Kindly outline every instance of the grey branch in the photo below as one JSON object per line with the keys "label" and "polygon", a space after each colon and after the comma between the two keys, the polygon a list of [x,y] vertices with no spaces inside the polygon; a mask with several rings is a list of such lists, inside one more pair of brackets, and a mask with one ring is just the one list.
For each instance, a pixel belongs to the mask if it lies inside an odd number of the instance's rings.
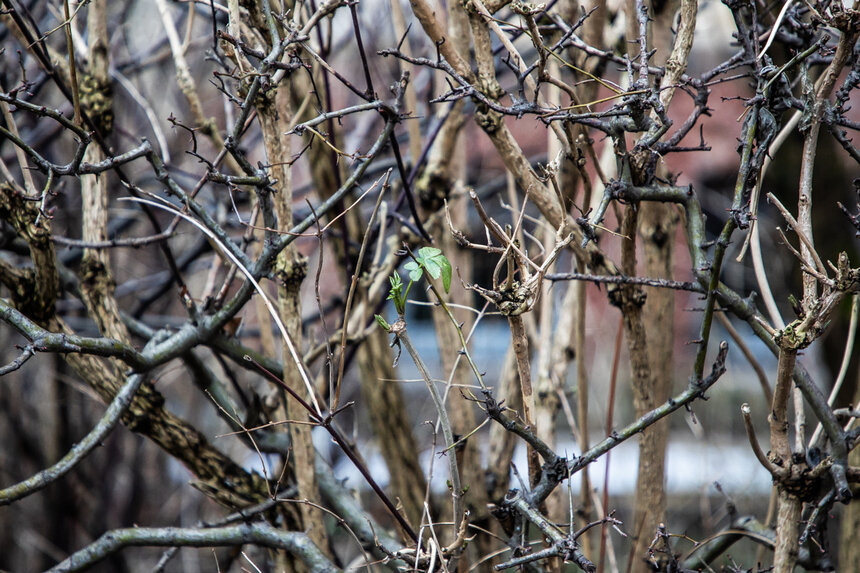
{"label": "grey branch", "polygon": [[86,437],[79,442],[56,464],[39,472],[25,480],[0,491],[0,505],[6,505],[41,490],[70,471],[85,457],[102,442],[115,426],[132,401],[134,396],[144,379],[143,375],[135,374],[130,376],[109,406],[104,415]]}
{"label": "grey branch", "polygon": [[284,531],[261,523],[209,528],[130,528],[114,530],[106,533],[93,543],[78,551],[62,562],[50,569],[49,573],[69,572],[80,571],[90,567],[126,547],[135,546],[175,546],[198,547],[233,546],[252,543],[275,549],[283,549],[300,558],[307,566],[307,570],[313,573],[321,573],[341,571],[312,543],[305,533]]}

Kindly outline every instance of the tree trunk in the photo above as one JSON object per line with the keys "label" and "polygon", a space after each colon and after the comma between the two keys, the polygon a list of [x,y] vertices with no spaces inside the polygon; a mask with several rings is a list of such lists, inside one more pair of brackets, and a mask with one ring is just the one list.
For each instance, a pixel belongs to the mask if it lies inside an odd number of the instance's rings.
{"label": "tree trunk", "polygon": [[[271,224],[265,220],[268,207],[262,204],[272,200],[279,228],[289,228],[292,224],[292,177],[290,165],[283,160],[291,155],[290,138],[281,136],[288,131],[292,117],[289,94],[286,90],[278,90],[257,106],[275,193],[271,198],[265,196],[265,191],[258,193],[266,227]],[[314,460],[315,452],[312,437],[312,426],[305,422],[309,421],[308,412],[291,397],[283,395],[283,415],[285,420],[296,421],[288,425],[291,441],[291,450],[288,454],[298,487],[298,500],[319,500]],[[279,253],[275,268],[278,285],[278,313],[296,350],[302,349],[302,326],[300,292],[301,284],[307,274],[305,261],[291,245]],[[302,526],[310,538],[324,553],[328,554],[328,541],[322,512],[309,504],[299,504]],[[282,344],[283,380],[293,391],[309,400],[308,391],[304,381],[303,365],[296,364],[291,355],[288,342]],[[301,568],[296,560],[294,566]],[[268,320],[262,326],[268,326]]]}

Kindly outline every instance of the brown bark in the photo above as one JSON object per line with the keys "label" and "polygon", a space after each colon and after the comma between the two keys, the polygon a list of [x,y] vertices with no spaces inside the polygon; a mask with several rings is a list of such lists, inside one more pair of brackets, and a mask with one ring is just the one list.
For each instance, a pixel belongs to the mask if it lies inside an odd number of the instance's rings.
{"label": "brown bark", "polygon": [[[665,457],[670,425],[667,420],[662,420],[648,429],[640,441],[639,464],[634,512],[634,523],[638,536],[633,550],[632,571],[645,573],[651,567],[643,558],[647,553],[649,544],[658,526],[666,521]],[[650,379],[647,387],[634,387],[634,404],[636,416],[640,416],[669,397],[674,370],[673,355],[674,333],[674,293],[667,289],[649,288],[642,313],[649,359]],[[648,10],[654,22],[649,28],[650,36],[648,44],[657,48],[656,62],[667,61],[668,74],[661,82],[661,102],[668,106],[673,94],[672,86],[686,69],[696,17],[696,3],[685,2],[682,10],[681,25],[677,39],[673,42],[671,27],[678,3],[674,1]],[[674,236],[678,218],[673,206],[665,204],[647,203],[641,206],[639,233],[643,241],[645,264],[644,275],[672,279]],[[628,1],[628,45],[633,45],[633,40],[638,37],[638,22],[633,18],[636,6]],[[633,172],[634,182],[641,177],[641,172]],[[643,164],[653,159],[642,157]]]}
{"label": "brown bark", "polygon": [[[574,356],[576,361],[577,383],[577,422],[579,426],[579,443],[580,451],[585,451],[590,447],[588,406],[589,394],[589,377],[586,361],[586,334],[585,330],[587,317],[587,297],[586,282],[578,281],[570,287],[573,291],[574,304],[576,308],[574,342]],[[587,472],[582,472],[582,483],[580,491],[581,516],[581,525],[585,525],[592,520],[594,511],[590,479]],[[583,551],[587,554],[593,554],[597,532],[588,531],[583,537]]]}
{"label": "brown bark", "polygon": [[[660,438],[650,426],[639,438],[639,468],[637,481],[632,529],[631,567],[633,571],[643,571],[647,566],[645,560],[648,547],[658,524],[663,517],[660,508],[665,508],[665,491],[663,485],[663,457],[665,438]],[[641,290],[633,287],[624,287],[621,307],[623,322],[630,360],[634,410],[638,416],[653,409],[660,401],[653,393],[654,379],[652,372],[643,309],[645,298]],[[637,206],[631,206],[626,209],[621,232],[624,237],[622,245],[622,270],[631,276],[636,274],[635,235],[638,218]]]}
{"label": "brown bark", "polygon": [[[565,377],[569,359],[564,355],[570,341],[572,332],[572,318],[575,308],[564,307],[554,312],[553,294],[548,281],[541,285],[540,315],[537,348],[537,373],[534,383],[534,416],[538,437],[551,447],[555,447],[557,428],[556,419],[561,406],[558,393]],[[553,231],[546,229],[545,234],[549,236],[549,241],[545,241],[544,248],[548,251],[552,250]],[[549,507],[555,521],[562,518],[557,509],[552,508],[553,497]],[[558,320],[557,329],[553,329],[554,318]]]}
{"label": "brown bark", "polygon": [[26,199],[23,190],[7,181],[0,185],[0,218],[8,223],[19,237],[26,242],[33,265],[32,269],[16,267],[0,259],[0,282],[9,289],[15,307],[41,324],[50,319],[55,313],[54,307],[59,293],[59,276],[56,264],[56,253],[51,236],[50,218],[40,217],[38,203]]}
{"label": "brown bark", "polygon": [[[490,427],[489,438],[490,449],[486,477],[488,495],[490,503],[499,503],[508,491],[511,462],[516,441],[516,437],[499,424],[494,424]],[[515,354],[511,346],[505,355],[501,378],[494,394],[498,401],[503,401],[506,407],[516,411],[522,406],[521,394],[518,385]]]}
{"label": "brown bark", "polygon": [[[534,426],[534,413],[535,409],[531,373],[529,342],[524,326],[522,315],[514,315],[508,317],[512,340],[519,378],[524,423],[536,430]],[[528,471],[530,485],[535,485],[540,476],[540,460],[537,453],[532,447],[528,445]]]}
{"label": "brown bark", "polygon": [[789,436],[789,422],[787,416],[787,408],[792,386],[792,375],[796,363],[797,348],[784,347],[779,350],[776,381],[771,412],[769,417],[771,442],[771,456],[774,464],[779,470],[779,475],[775,476],[778,495],[777,506],[776,541],[774,552],[774,573],[793,573],[798,554],[798,531],[802,502],[786,487],[791,485],[795,475]]}
{"label": "brown bark", "polygon": [[776,543],[774,549],[774,560],[773,573],[793,573],[797,562],[799,548],[798,544],[799,526],[801,516],[802,504],[801,500],[787,491],[783,488],[778,488],[777,532]]}
{"label": "brown bark", "polygon": [[[654,404],[662,403],[669,397],[674,373],[673,351],[674,337],[673,311],[675,294],[669,289],[648,288],[642,319],[645,325],[651,375],[650,403],[637,401],[636,416],[641,416]],[[666,447],[669,433],[669,424],[667,420],[663,420],[650,427],[640,444],[640,457],[635,514],[642,519],[642,534],[636,555],[642,555],[650,541],[651,532],[655,531],[658,524],[666,522],[666,498],[664,489],[665,477],[664,472]],[[649,203],[643,205],[639,233],[642,238],[645,258],[645,276],[672,279],[674,229],[677,221],[676,214],[671,205]],[[638,527],[639,520],[634,518]]]}
{"label": "brown bark", "polygon": [[[290,166],[283,161],[291,154],[290,138],[281,135],[289,130],[291,115],[289,95],[285,89],[260,97],[257,107],[271,176],[275,193],[271,198],[280,228],[289,228],[292,224],[292,182]],[[302,331],[300,291],[301,284],[307,274],[305,262],[291,244],[279,254],[275,267],[278,284],[278,313],[296,349],[302,348]],[[306,423],[293,423],[288,425],[291,441],[289,457],[298,487],[297,498],[311,501],[319,499],[314,460],[315,454],[311,433],[313,427]],[[310,504],[299,504],[302,526],[310,538],[324,553],[328,553],[328,542],[322,513]],[[284,366],[283,381],[296,393],[309,399],[301,370],[305,366],[292,363],[286,340],[282,352]],[[308,422],[308,412],[293,399],[283,396],[283,419],[304,422]],[[261,195],[260,201],[269,201],[268,197]]]}

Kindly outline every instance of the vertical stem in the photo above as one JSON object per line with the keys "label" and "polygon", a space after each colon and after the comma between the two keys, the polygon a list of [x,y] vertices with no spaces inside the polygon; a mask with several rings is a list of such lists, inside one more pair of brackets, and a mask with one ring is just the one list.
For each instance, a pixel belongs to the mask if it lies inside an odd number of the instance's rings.
{"label": "vertical stem", "polygon": [[[291,138],[282,135],[289,131],[293,113],[288,85],[284,85],[266,98],[257,98],[254,103],[258,113],[264,145],[275,192],[260,190],[258,198],[265,221],[268,212],[273,206],[279,228],[289,228],[292,223],[292,208],[293,194],[291,165],[281,159],[291,157]],[[278,254],[274,267],[278,294],[278,312],[295,349],[301,349],[302,329],[300,287],[307,273],[306,263],[291,243]],[[291,442],[290,462],[297,482],[299,499],[316,500],[319,496],[314,462],[315,452],[312,437],[312,426],[300,423],[288,425]],[[309,504],[301,504],[298,509],[301,516],[301,524],[310,538],[324,553],[328,554],[328,539],[321,512]],[[313,387],[306,382],[300,369],[304,366],[298,363],[294,368],[284,368],[283,380],[296,394],[316,403]],[[306,420],[308,415],[295,400],[284,396],[282,414],[286,420]],[[286,357],[291,352],[285,336],[282,353]],[[262,2],[264,13],[270,16],[268,0]]]}
{"label": "vertical stem", "polygon": [[[576,308],[574,353],[576,362],[577,392],[577,415],[579,427],[580,451],[587,451],[590,446],[588,406],[589,394],[589,382],[586,358],[586,334],[585,329],[587,317],[587,283],[583,281],[576,281],[570,288],[574,289],[575,304]],[[591,484],[588,472],[581,472],[582,479],[580,497],[585,524],[591,520],[594,509],[592,501]],[[591,547],[588,546],[594,537],[587,532],[583,537],[583,549],[586,554],[591,554]]]}
{"label": "vertical stem", "polygon": [[790,348],[780,348],[778,357],[777,376],[769,420],[771,435],[771,448],[774,455],[785,464],[791,460],[791,451],[788,432],[787,406],[792,384],[792,376],[796,362],[797,350]]}
{"label": "vertical stem", "polygon": [[[537,434],[537,429],[534,424],[533,414],[535,410],[535,403],[532,386],[528,339],[521,315],[512,315],[508,318],[520,381],[523,403],[523,411],[525,423]],[[528,446],[528,466],[531,486],[535,484],[540,474],[540,463],[537,452],[532,448]]]}
{"label": "vertical stem", "polygon": [[779,487],[778,493],[777,528],[776,541],[774,551],[774,560],[773,573],[793,573],[797,562],[799,548],[798,544],[799,524],[801,517],[802,502],[795,496],[784,489]]}
{"label": "vertical stem", "polygon": [[448,460],[453,502],[453,511],[455,528],[459,528],[464,516],[463,494],[458,465],[454,450],[455,442],[447,411],[426,365],[412,343],[408,335],[405,321],[401,317],[391,328],[391,332],[395,334],[410,355],[427,387],[436,408],[446,446],[446,456]]}
{"label": "vertical stem", "polygon": [[[647,554],[648,546],[659,523],[665,519],[664,459],[665,451],[664,440],[655,427],[650,427],[640,436],[638,471],[634,506],[633,535],[635,541],[631,549],[632,571],[645,571],[648,566],[643,559]],[[641,416],[653,409],[660,402],[652,372],[643,310],[644,294],[639,287],[624,287],[621,309],[630,362],[634,410],[637,416]],[[625,237],[622,244],[622,269],[625,274],[635,277],[637,265],[635,247],[639,205],[631,205],[626,208],[622,225],[621,232]],[[658,326],[649,324],[650,329]]]}
{"label": "vertical stem", "polygon": [[792,457],[789,436],[789,424],[787,416],[787,407],[792,385],[792,376],[796,362],[797,350],[792,348],[780,348],[777,369],[777,377],[770,416],[771,450],[776,459],[776,465],[784,469],[787,474],[777,479],[776,486],[778,491],[777,534],[774,558],[774,573],[791,573],[794,569],[798,552],[798,524],[802,505],[799,499],[787,491],[783,480],[791,479]]}
{"label": "vertical stem", "polygon": [[512,334],[512,342],[517,360],[517,364],[520,380],[520,385],[523,397],[523,407],[525,423],[532,426],[533,422],[534,401],[531,377],[527,334],[526,334],[523,321],[521,315],[511,315],[508,319]]}
{"label": "vertical stem", "polygon": [[[489,456],[487,466],[488,497],[490,502],[499,503],[509,490],[510,469],[517,437],[500,424],[492,424],[489,433]],[[521,405],[521,395],[517,387],[516,362],[513,349],[509,347],[505,355],[498,388],[494,393],[498,402],[504,402],[507,408],[517,410]],[[498,525],[498,520],[493,521]]]}
{"label": "vertical stem", "polygon": [[[800,227],[798,231],[804,234],[814,246],[812,224],[812,182],[820,123],[819,122],[823,109],[823,101],[817,101],[813,105],[812,120],[808,131],[805,136],[801,160],[801,169],[798,196],[798,214],[797,221]],[[792,393],[795,418],[795,448],[798,453],[803,453],[805,446],[805,433],[806,425],[803,396],[800,388],[794,387]],[[802,306],[808,312],[812,312],[814,305],[818,298],[818,278],[802,272],[803,296]],[[814,256],[805,243],[801,241],[800,250],[803,260],[812,268],[816,268]]]}
{"label": "vertical stem", "polygon": [[[613,361],[610,379],[610,383],[605,432],[607,436],[611,435],[613,428],[613,419],[618,370],[620,361],[621,347],[624,332],[623,323],[623,318],[619,316],[619,322],[614,347]],[[607,451],[604,456],[605,464],[602,505],[602,513],[601,518],[605,517],[606,511],[609,505],[609,481],[610,457],[611,451]],[[602,573],[607,544],[607,528],[604,527],[600,529],[600,546],[598,566],[598,573]]]}
{"label": "vertical stem", "polygon": [[[728,247],[731,236],[736,227],[735,219],[731,215],[726,222],[716,242],[713,261],[711,265],[706,304],[699,339],[699,346],[694,365],[694,380],[701,380],[703,376],[708,344],[721,268],[725,253]],[[745,121],[743,133],[744,137],[741,164],[735,186],[732,213],[738,212],[742,207],[741,203],[745,184],[750,165],[758,122],[758,105],[749,110],[749,115]]]}
{"label": "vertical stem", "polygon": [[63,1],[65,23],[64,27],[68,52],[68,56],[71,90],[73,98],[74,119],[75,125],[82,126],[82,118],[80,101],[79,88],[77,77],[76,60],[71,28],[72,23],[68,0]]}
{"label": "vertical stem", "polygon": [[[84,250],[81,266],[81,295],[103,335],[125,341],[129,340],[129,334],[121,320],[119,307],[114,296],[115,287],[108,253],[104,250],[88,248]],[[108,205],[108,180],[105,176],[85,175],[80,177],[82,200],[83,239],[88,242],[97,243],[107,241],[109,220]],[[89,72],[98,85],[107,85],[109,64],[106,16],[107,0],[93,0],[88,12],[87,23],[89,30],[88,48],[90,52]],[[86,149],[85,161],[96,163],[106,158],[100,147],[92,145]],[[124,370],[123,364],[111,359],[114,380],[118,379]],[[73,86],[76,94],[77,87]]]}
{"label": "vertical stem", "polygon": [[[567,346],[572,333],[571,322],[576,307],[563,307],[554,311],[554,292],[548,280],[540,284],[539,319],[539,329],[537,337],[537,375],[534,388],[536,394],[534,411],[537,435],[551,447],[556,447],[556,420],[560,405],[558,392],[565,376],[554,377],[553,361],[565,363],[566,359],[559,356],[560,346]],[[547,131],[547,152],[549,161],[557,161],[559,168],[547,175],[561,188],[561,164],[566,161],[563,153],[564,144],[554,131]],[[555,493],[547,500],[547,515],[554,521],[562,521],[567,513],[568,498],[560,491]],[[548,225],[543,228],[543,250],[548,254],[554,248],[556,232]],[[548,102],[552,105],[562,106],[561,91],[556,85],[549,84],[545,88]],[[533,17],[529,16],[528,21],[532,39],[538,49],[543,50],[539,31]],[[560,76],[560,65],[555,58],[546,62],[546,72],[555,77]],[[558,571],[560,563],[554,560],[548,565],[552,571]],[[546,271],[551,272],[555,266],[554,262]],[[554,322],[558,323],[554,330]]]}

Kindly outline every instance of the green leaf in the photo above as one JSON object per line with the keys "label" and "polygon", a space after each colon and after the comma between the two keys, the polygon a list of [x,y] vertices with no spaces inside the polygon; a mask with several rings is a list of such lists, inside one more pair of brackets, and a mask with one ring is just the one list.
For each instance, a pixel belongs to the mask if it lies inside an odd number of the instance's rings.
{"label": "green leaf", "polygon": [[392,290],[399,289],[402,287],[402,282],[401,278],[398,273],[394,272],[389,278],[392,288]]}
{"label": "green leaf", "polygon": [[405,296],[403,292],[403,285],[402,280],[399,274],[395,272],[389,278],[391,286],[387,300],[393,300],[398,313],[402,315],[405,305],[404,300]]}
{"label": "green leaf", "polygon": [[423,274],[423,267],[418,263],[414,261],[409,261],[404,265],[404,269],[408,271],[410,279],[414,282],[420,280]]}
{"label": "green leaf", "polygon": [[[387,332],[390,330],[390,326],[384,318],[380,315],[379,314],[375,314],[374,316],[376,321],[379,326]],[[388,297],[391,298],[391,296]]]}
{"label": "green leaf", "polygon": [[432,247],[423,247],[418,250],[418,260],[433,258],[441,254],[442,252],[440,249]]}
{"label": "green leaf", "polygon": [[436,262],[438,263],[441,269],[442,280],[445,291],[447,294],[450,290],[451,283],[452,277],[452,267],[449,261],[446,257],[442,256],[437,258]]}
{"label": "green leaf", "polygon": [[441,274],[441,268],[435,259],[427,259],[423,261],[423,265],[426,270],[430,276],[434,279],[438,279]]}
{"label": "green leaf", "polygon": [[450,291],[450,287],[452,278],[452,266],[440,249],[433,247],[421,247],[415,255],[415,260],[407,262],[403,268],[409,272],[410,279],[414,282],[420,280],[425,270],[433,279],[438,279],[441,277],[446,293]]}

